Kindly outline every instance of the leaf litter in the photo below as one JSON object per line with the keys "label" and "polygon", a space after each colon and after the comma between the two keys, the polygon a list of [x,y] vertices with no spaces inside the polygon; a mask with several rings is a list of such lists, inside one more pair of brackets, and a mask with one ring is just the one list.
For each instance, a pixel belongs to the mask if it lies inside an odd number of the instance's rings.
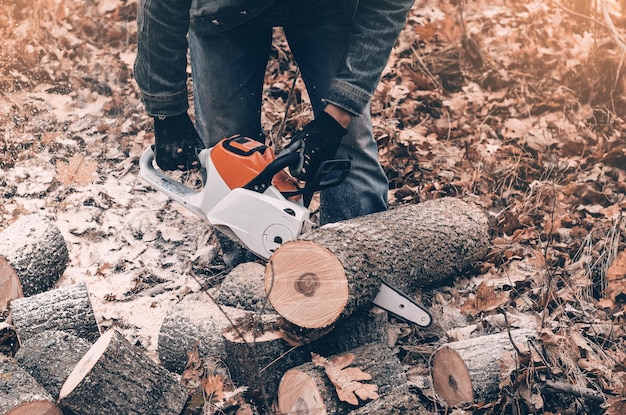
{"label": "leaf litter", "polygon": [[[493,244],[488,256],[471,271],[444,288],[416,293],[435,315],[435,325],[422,331],[394,319],[395,350],[408,368],[415,391],[433,413],[445,413],[433,392],[428,377],[428,350],[459,337],[474,337],[538,321],[536,328],[541,334],[528,359],[502,361],[502,392],[497,400],[454,410],[488,414],[518,410],[522,413],[623,413],[626,355],[624,351],[626,166],[624,48],[626,9],[615,0],[539,2],[417,0],[372,100],[373,121],[382,165],[390,181],[389,204],[415,203],[439,197],[473,195],[489,214]],[[156,359],[157,330],[167,312],[185,293],[201,290],[198,280],[215,286],[224,267],[211,245],[216,245],[208,226],[138,180],[137,160],[142,150],[153,142],[153,133],[131,73],[136,46],[135,0],[110,0],[87,3],[70,0],[40,0],[27,4],[21,1],[0,4],[0,30],[4,39],[0,54],[0,191],[0,231],[25,214],[41,211],[56,221],[67,241],[72,259],[59,285],[86,281],[101,328],[115,325]],[[267,73],[262,120],[274,145],[285,139],[275,135],[282,130],[287,137],[313,116],[301,78],[297,78],[286,115],[287,100],[296,70],[281,32],[277,30]],[[545,387],[555,381],[594,391],[599,400]],[[207,395],[220,396],[218,378],[205,379],[203,389]]]}

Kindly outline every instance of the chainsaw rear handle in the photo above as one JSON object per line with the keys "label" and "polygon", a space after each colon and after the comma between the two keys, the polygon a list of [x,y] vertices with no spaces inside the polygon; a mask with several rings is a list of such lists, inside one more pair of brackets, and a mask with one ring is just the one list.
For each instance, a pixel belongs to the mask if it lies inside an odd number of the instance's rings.
{"label": "chainsaw rear handle", "polygon": [[[161,170],[154,167],[154,162],[155,155],[152,145],[144,150],[139,160],[140,176],[153,187],[171,198],[181,204],[201,218],[206,220],[205,206],[206,202],[200,192],[190,188],[168,176]],[[206,158],[210,156],[207,148],[199,152],[198,156],[202,167],[206,167]]]}

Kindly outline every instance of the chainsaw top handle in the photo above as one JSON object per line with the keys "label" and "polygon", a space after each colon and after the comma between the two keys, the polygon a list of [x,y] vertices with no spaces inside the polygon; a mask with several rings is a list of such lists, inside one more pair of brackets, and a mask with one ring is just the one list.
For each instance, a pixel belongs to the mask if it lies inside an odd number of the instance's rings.
{"label": "chainsaw top handle", "polygon": [[[347,177],[351,166],[351,161],[347,159],[337,159],[324,161],[312,179],[306,182],[304,187],[295,191],[281,192],[287,198],[298,195],[303,195],[303,199],[304,205],[308,207],[314,193],[318,191],[338,185]],[[274,176],[285,168],[297,163],[301,156],[297,153],[288,153],[277,158],[265,167],[263,171],[243,187],[249,190],[263,193],[271,184]]]}

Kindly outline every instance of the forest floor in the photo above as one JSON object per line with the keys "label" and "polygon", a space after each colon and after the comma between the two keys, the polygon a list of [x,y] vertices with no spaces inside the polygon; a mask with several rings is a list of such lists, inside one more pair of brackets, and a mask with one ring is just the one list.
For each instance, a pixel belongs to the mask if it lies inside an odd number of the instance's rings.
{"label": "forest floor", "polygon": [[[417,203],[434,198],[473,195],[489,215],[493,246],[485,259],[448,286],[422,291],[418,296],[432,311],[436,324],[423,330],[396,320],[395,350],[407,367],[412,389],[431,413],[478,414],[517,413],[626,414],[626,339],[624,329],[626,294],[626,80],[624,74],[626,7],[614,1],[450,1],[416,0],[371,104],[382,164],[390,181],[389,204]],[[58,285],[86,282],[101,329],[115,326],[154,356],[159,325],[169,309],[187,293],[200,291],[202,284],[217,286],[225,270],[209,226],[142,182],[138,175],[138,157],[153,141],[152,124],[141,103],[132,68],[136,50],[136,0],[41,0],[29,1],[0,2],[0,168],[0,231],[25,214],[40,212],[53,219],[67,240],[71,260]],[[517,320],[532,318],[539,334],[531,354],[512,368],[497,398],[458,409],[447,408],[436,398],[429,381],[429,356],[440,344],[511,328]],[[286,102],[296,69],[278,29],[265,81],[263,122],[271,141],[276,142],[286,110],[285,136],[304,125],[312,116],[302,81],[297,80],[288,110]],[[585,395],[545,387],[548,380],[585,388]]]}

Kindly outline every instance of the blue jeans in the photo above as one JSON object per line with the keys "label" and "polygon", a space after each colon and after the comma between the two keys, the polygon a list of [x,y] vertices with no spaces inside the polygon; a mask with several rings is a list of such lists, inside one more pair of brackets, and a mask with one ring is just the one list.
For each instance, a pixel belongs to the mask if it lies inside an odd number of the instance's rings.
{"label": "blue jeans", "polygon": [[[189,41],[192,70],[196,126],[201,137],[209,147],[223,138],[237,133],[263,141],[265,136],[261,124],[262,89],[272,40],[273,26],[282,26],[294,58],[298,64],[310,98],[314,113],[321,111],[325,105],[322,99],[328,89],[345,50],[346,31],[352,16],[342,10],[337,1],[279,1],[259,16],[240,25],[218,33],[197,33],[190,28]],[[336,157],[352,159],[351,171],[343,183],[320,193],[320,224],[334,222],[384,210],[387,206],[388,181],[378,161],[378,148],[373,136],[369,104],[361,116],[353,118]]]}

